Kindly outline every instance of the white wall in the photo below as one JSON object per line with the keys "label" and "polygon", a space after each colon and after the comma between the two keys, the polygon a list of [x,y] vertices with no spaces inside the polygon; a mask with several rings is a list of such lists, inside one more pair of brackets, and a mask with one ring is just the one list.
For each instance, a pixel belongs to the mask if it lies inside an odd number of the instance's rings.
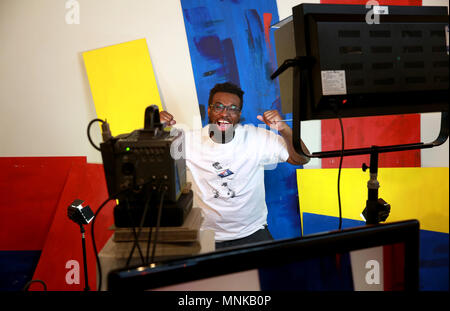
{"label": "white wall", "polygon": [[[199,111],[180,0],[78,0],[80,7],[80,24],[69,25],[64,21],[67,11],[64,0],[0,0],[0,156],[87,156],[89,162],[101,163],[101,154],[90,145],[86,136],[86,127],[90,120],[97,118],[81,54],[85,51],[146,37],[163,105],[176,116],[178,122],[191,127],[200,126]],[[311,151],[320,151],[320,122],[313,121],[302,125],[302,137]],[[445,148],[422,151],[423,166],[448,166],[448,141]],[[280,20],[291,15],[291,7],[303,2],[319,3],[319,0],[309,1],[277,0]],[[435,115],[423,116],[422,136],[433,136],[436,131]],[[98,127],[92,127],[93,140],[99,143],[101,139]],[[438,4],[448,6],[448,1],[424,0],[423,5]],[[314,168],[320,167],[320,160],[313,160],[305,167]]]}
{"label": "white wall", "polygon": [[425,6],[447,6],[447,9],[449,5],[449,1],[447,0],[422,0],[422,5]]}
{"label": "white wall", "polygon": [[[86,129],[90,120],[97,118],[81,54],[85,51],[141,38],[146,38],[163,104],[176,114],[178,121],[193,127],[192,114],[199,114],[197,99],[180,1],[176,0],[163,1],[153,0],[78,0],[80,7],[80,24],[66,25],[65,16],[67,11],[64,0],[0,0],[0,104],[0,118],[2,129],[0,133],[0,156],[65,156],[86,155],[89,162],[101,162],[100,153],[90,146],[86,136]],[[92,126],[93,141],[100,142],[100,130]]]}
{"label": "white wall", "polygon": [[320,3],[320,0],[311,0],[307,1],[293,0],[277,0],[277,3],[279,18],[281,20],[292,15],[292,7],[296,6],[302,3]]}

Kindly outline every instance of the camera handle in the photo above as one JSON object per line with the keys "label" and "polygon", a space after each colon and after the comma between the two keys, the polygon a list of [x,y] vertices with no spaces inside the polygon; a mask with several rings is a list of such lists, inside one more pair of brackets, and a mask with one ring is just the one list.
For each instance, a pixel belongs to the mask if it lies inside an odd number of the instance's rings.
{"label": "camera handle", "polygon": [[162,130],[163,128],[163,123],[160,122],[159,108],[155,105],[152,105],[147,107],[145,111],[144,122],[144,129],[146,130],[153,131],[155,136],[157,135],[158,131]]}

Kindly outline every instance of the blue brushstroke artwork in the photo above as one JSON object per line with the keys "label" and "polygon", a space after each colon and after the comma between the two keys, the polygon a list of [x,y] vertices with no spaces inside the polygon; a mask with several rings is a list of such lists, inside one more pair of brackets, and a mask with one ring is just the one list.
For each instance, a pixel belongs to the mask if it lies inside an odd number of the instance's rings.
{"label": "blue brushstroke artwork", "polygon": [[[209,91],[216,83],[231,82],[241,87],[245,91],[241,119],[242,124],[262,125],[256,118],[267,110],[276,109],[281,112],[280,94],[278,80],[272,81],[269,77],[277,68],[273,31],[269,27],[279,21],[278,12],[275,0],[227,0],[217,1],[195,0],[181,0],[185,25],[203,127],[208,123],[207,110]],[[275,239],[297,237],[301,235],[296,178],[296,168],[302,168],[282,164],[273,170],[265,170],[266,200],[269,209],[268,222],[269,228]],[[289,114],[282,117],[290,118]]]}

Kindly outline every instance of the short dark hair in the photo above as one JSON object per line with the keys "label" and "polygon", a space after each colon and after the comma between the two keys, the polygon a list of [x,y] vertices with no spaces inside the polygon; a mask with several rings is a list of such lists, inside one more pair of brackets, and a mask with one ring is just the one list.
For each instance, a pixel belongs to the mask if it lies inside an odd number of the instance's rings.
{"label": "short dark hair", "polygon": [[215,85],[210,91],[208,103],[209,107],[212,104],[212,100],[215,94],[219,92],[222,92],[234,94],[238,96],[240,100],[241,105],[240,107],[242,110],[243,104],[243,99],[244,91],[238,86],[234,84],[229,82],[224,82],[226,83],[220,83]]}

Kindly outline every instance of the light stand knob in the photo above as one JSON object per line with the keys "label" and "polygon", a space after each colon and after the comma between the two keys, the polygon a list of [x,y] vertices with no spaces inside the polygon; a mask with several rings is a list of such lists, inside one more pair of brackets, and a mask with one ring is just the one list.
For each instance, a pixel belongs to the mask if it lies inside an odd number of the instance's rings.
{"label": "light stand knob", "polygon": [[367,166],[364,162],[362,165],[362,169],[365,173],[366,170],[370,168],[371,167]]}

